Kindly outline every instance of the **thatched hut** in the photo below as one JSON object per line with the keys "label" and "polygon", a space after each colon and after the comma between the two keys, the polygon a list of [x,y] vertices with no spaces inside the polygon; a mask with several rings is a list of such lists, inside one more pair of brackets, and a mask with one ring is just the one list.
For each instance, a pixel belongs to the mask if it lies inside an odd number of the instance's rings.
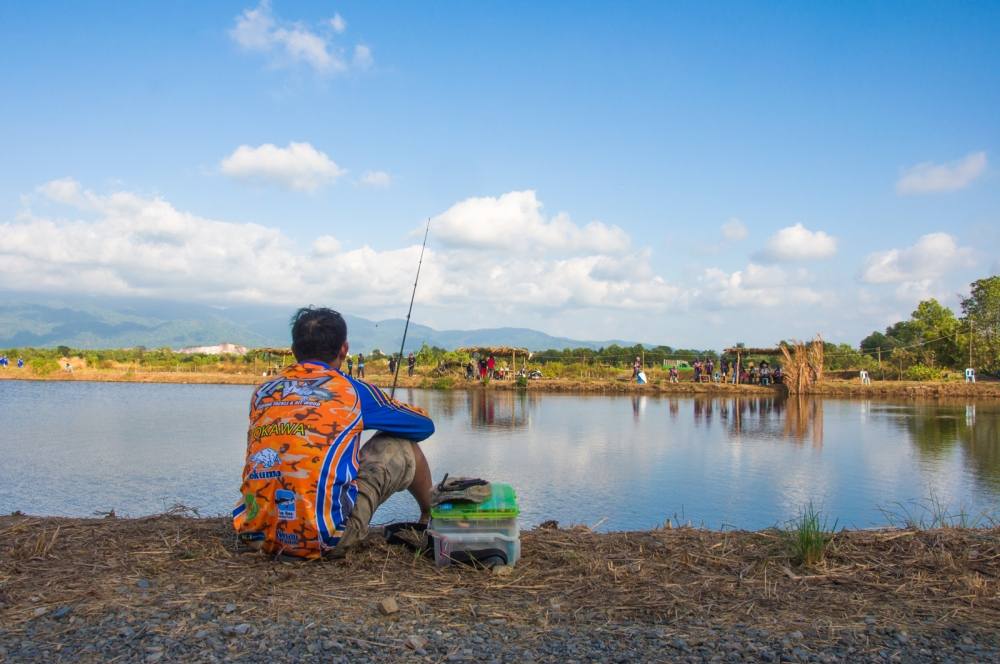
{"label": "thatched hut", "polygon": [[777,347],[771,348],[750,348],[742,346],[735,346],[735,347],[724,349],[724,354],[736,357],[735,366],[735,381],[738,385],[740,381],[740,371],[743,364],[743,359],[752,356],[762,356],[777,357],[781,356],[781,349]]}
{"label": "thatched hut", "polygon": [[512,372],[516,373],[518,369],[517,361],[520,359],[523,367],[533,354],[527,349],[508,346],[471,346],[457,349],[457,352],[466,353],[473,357],[485,357],[492,355],[500,362],[510,358]]}

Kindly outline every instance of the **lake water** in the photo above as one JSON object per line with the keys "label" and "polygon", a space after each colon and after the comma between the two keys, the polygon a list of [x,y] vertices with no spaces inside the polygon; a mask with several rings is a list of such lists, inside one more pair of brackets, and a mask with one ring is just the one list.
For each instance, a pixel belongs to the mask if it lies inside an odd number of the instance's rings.
{"label": "lake water", "polygon": [[[711,527],[762,528],[785,522],[810,500],[843,526],[869,527],[888,523],[886,513],[918,512],[915,502],[929,497],[972,514],[1000,512],[1000,402],[905,402],[760,398],[677,398],[642,396],[577,396],[502,392],[401,390],[398,396],[427,409],[437,423],[437,434],[423,444],[436,481],[446,472],[511,482],[518,491],[525,526],[553,518],[564,524],[598,524],[601,530],[641,529],[662,525],[668,518]],[[120,515],[143,515],[162,511],[180,502],[207,516],[227,512],[238,498],[250,386],[0,381],[0,513],[83,516],[113,509]],[[399,494],[377,513],[376,523],[417,516],[411,497]]]}

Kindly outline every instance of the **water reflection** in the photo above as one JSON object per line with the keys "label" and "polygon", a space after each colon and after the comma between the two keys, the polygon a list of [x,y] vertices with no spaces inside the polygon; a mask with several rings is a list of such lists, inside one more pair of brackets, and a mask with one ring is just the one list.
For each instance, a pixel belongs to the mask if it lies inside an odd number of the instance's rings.
{"label": "water reflection", "polygon": [[[396,396],[429,410],[438,431],[423,447],[438,480],[445,472],[512,482],[518,490],[525,527],[553,518],[564,523],[603,523],[602,529],[650,528],[680,513],[696,524],[758,528],[784,523],[811,500],[843,524],[864,527],[886,523],[879,507],[926,498],[928,486],[954,506],[969,506],[969,512],[1000,511],[1000,402],[900,402],[740,396],[572,395],[483,390],[461,391],[397,390]],[[141,516],[183,502],[208,514],[224,513],[233,503],[245,450],[247,387],[229,386],[0,382],[0,419],[6,428],[0,446],[0,513],[19,509],[30,513],[87,516],[100,509]],[[377,522],[413,518],[414,501],[402,493],[380,509]]]}
{"label": "water reflection", "polygon": [[470,390],[464,394],[472,428],[497,428],[520,429],[528,427],[531,421],[531,410],[538,400],[538,396],[519,391],[500,391]]}
{"label": "water reflection", "polygon": [[1000,488],[1000,406],[992,403],[952,403],[936,401],[931,403],[918,403],[908,407],[885,405],[878,409],[883,415],[909,434],[919,457],[929,460],[937,460],[949,457],[958,449],[962,453],[963,461],[979,481],[987,483],[994,491]]}
{"label": "water reflection", "polygon": [[[701,397],[690,399],[694,425],[711,429],[716,421],[722,426],[731,438],[782,438],[801,443],[808,443],[817,448],[822,448],[824,436],[823,400],[803,397]],[[666,401],[671,420],[676,420],[680,414],[680,400],[671,398]]]}
{"label": "water reflection", "polygon": [[824,426],[823,400],[797,396],[788,397],[786,415],[784,421],[784,433],[787,438],[801,442],[809,441],[814,448],[823,448]]}

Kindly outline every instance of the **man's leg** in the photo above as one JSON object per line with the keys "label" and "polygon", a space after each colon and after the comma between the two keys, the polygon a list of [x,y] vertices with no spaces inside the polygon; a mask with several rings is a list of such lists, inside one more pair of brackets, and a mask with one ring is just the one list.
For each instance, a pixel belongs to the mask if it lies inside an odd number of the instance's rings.
{"label": "man's leg", "polygon": [[360,468],[356,479],[357,493],[355,504],[346,524],[345,531],[334,553],[334,557],[343,555],[350,547],[364,539],[368,535],[369,523],[375,511],[394,493],[409,489],[416,499],[421,510],[421,520],[425,520],[425,514],[429,519],[431,481],[429,467],[418,445],[411,441],[380,432],[370,439],[359,452]]}
{"label": "man's leg", "polygon": [[428,462],[418,443],[411,443],[415,461],[415,468],[414,477],[408,489],[420,508],[420,520],[423,524],[430,520],[431,504],[432,480]]}

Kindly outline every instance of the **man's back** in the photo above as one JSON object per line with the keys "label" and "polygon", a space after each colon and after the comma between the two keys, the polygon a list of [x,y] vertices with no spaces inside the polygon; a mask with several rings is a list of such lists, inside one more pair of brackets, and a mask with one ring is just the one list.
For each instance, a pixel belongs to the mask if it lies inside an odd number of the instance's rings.
{"label": "man's back", "polygon": [[243,501],[233,513],[235,527],[245,542],[269,552],[312,558],[337,544],[357,498],[358,457],[361,431],[373,428],[392,432],[410,440],[422,440],[433,432],[433,423],[417,410],[387,398],[378,388],[347,376],[321,362],[307,361],[285,369],[278,377],[259,386],[252,397],[242,489]]}

